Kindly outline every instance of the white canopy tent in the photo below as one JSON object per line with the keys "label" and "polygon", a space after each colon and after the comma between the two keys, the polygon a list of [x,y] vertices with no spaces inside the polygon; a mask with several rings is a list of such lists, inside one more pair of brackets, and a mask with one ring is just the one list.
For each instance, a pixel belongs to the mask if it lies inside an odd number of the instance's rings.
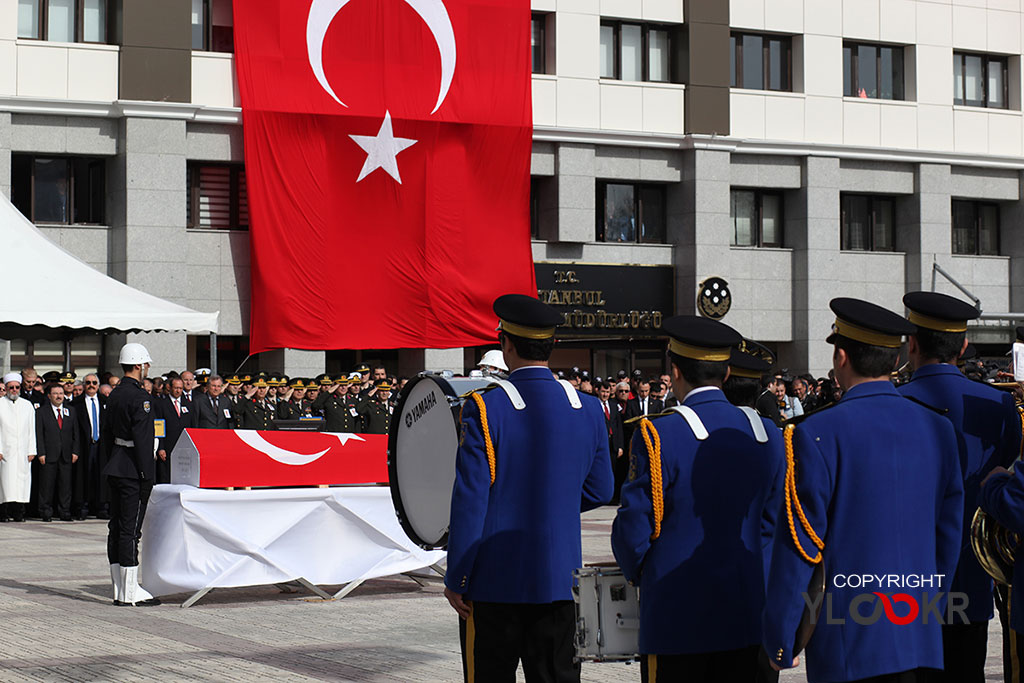
{"label": "white canopy tent", "polygon": [[[217,334],[219,313],[200,312],[135,289],[94,269],[52,242],[4,196],[0,193],[0,250],[4,265],[0,288],[0,338],[63,338],[67,343],[76,331],[105,332],[137,332],[177,331]],[[39,264],[46,264],[46,268],[40,273]],[[57,273],[60,277],[52,277],[46,273]]]}

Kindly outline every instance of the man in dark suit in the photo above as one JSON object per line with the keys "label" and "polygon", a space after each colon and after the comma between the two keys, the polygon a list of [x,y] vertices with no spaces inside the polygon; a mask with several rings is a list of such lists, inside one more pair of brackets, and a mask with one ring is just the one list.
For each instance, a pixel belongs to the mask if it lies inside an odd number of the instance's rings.
{"label": "man in dark suit", "polygon": [[47,387],[47,402],[36,411],[36,437],[41,476],[39,507],[40,516],[44,522],[52,521],[54,495],[56,487],[58,513],[62,521],[72,521],[71,510],[72,489],[71,472],[72,464],[78,460],[79,438],[74,409],[64,405],[64,390],[60,385],[54,384]]}
{"label": "man in dark suit", "polygon": [[[185,428],[196,426],[194,404],[184,398],[184,382],[179,378],[171,380],[171,391],[167,397],[155,401],[156,418],[164,421],[164,434],[161,438],[157,429],[158,436],[156,477],[155,482],[159,484],[170,483],[170,462],[168,458]],[[197,391],[196,398],[202,398]]]}
{"label": "man in dark suit", "polygon": [[641,416],[656,415],[663,411],[664,407],[662,401],[651,397],[651,386],[650,382],[646,380],[641,380],[638,385],[636,397],[627,401],[624,416],[626,420]]}
{"label": "man in dark suit", "polygon": [[193,403],[196,422],[195,427],[211,429],[234,429],[237,424],[237,417],[234,410],[234,404],[227,397],[223,396],[224,384],[223,378],[218,375],[213,375],[208,379],[206,396],[197,395]]}
{"label": "man in dark suit", "polygon": [[616,485],[611,503],[617,505],[619,497],[619,490],[628,468],[628,460],[624,455],[624,431],[622,414],[611,396],[612,387],[608,382],[604,381],[597,384],[597,395],[604,413],[609,441],[609,448]]}
{"label": "man in dark suit", "polygon": [[106,398],[99,393],[99,376],[89,373],[83,379],[84,393],[70,401],[75,413],[80,447],[79,459],[72,467],[72,504],[73,512],[79,520],[84,520],[91,510],[97,514],[101,512],[101,506],[105,507],[109,498],[106,481],[99,474],[105,462],[101,462],[101,454],[105,453],[102,442],[102,437],[106,420]]}

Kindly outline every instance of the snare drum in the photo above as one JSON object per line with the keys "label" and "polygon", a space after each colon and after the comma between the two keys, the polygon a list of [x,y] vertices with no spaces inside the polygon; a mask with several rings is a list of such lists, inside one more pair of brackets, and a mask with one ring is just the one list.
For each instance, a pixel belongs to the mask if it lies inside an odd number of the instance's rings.
{"label": "snare drum", "polygon": [[407,383],[401,393],[391,422],[388,445],[388,471],[393,504],[401,526],[411,540],[425,549],[444,548],[447,542],[451,501],[459,442],[459,416],[466,393],[491,384],[493,380],[486,377],[460,378],[431,373],[422,373]]}
{"label": "snare drum", "polygon": [[598,662],[630,661],[639,659],[639,592],[637,587],[629,584],[617,566],[593,566],[577,570],[573,573],[578,585],[575,589],[577,621],[576,636],[576,659]]}

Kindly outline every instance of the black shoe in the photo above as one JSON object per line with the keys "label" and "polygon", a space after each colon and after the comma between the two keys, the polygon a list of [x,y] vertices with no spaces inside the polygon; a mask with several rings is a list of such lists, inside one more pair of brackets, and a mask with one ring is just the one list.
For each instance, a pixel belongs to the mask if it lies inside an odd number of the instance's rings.
{"label": "black shoe", "polygon": [[85,521],[86,519],[86,515],[83,514],[76,516],[74,519],[78,521]]}
{"label": "black shoe", "polygon": [[143,601],[139,601],[133,604],[125,602],[115,601],[112,603],[116,606],[125,607],[139,607],[158,606],[163,603],[156,597]]}
{"label": "black shoe", "polygon": [[65,522],[72,522],[73,520],[72,516],[70,515],[62,515],[61,514],[60,521]]}
{"label": "black shoe", "polygon": [[0,517],[0,523],[8,523],[11,521],[10,518],[5,516],[6,517]]}
{"label": "black shoe", "polygon": [[[51,522],[53,521],[51,516],[44,516],[41,521],[46,522]],[[19,521],[23,521],[21,520],[16,520]]]}
{"label": "black shoe", "polygon": [[20,522],[25,522],[25,518],[23,517],[16,517],[12,519],[15,522],[22,523]]}

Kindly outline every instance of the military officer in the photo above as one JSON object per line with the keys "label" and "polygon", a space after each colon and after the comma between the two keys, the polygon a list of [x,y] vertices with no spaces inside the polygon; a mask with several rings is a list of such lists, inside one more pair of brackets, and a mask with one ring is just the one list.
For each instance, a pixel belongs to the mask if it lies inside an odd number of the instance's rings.
{"label": "military officer", "polygon": [[362,419],[354,406],[346,400],[347,394],[345,389],[348,385],[347,378],[343,376],[337,379],[338,384],[333,384],[323,391],[312,405],[313,410],[320,411],[325,419],[324,431],[339,433],[357,433],[362,431]]}
{"label": "military officer", "polygon": [[155,478],[154,442],[155,436],[153,397],[141,386],[152,361],[145,346],[135,343],[127,343],[120,350],[119,361],[124,377],[107,398],[107,422],[105,427],[110,433],[104,441],[111,446],[110,457],[101,474],[108,479],[111,492],[107,553],[111,571],[114,604],[120,606],[157,605],[161,603],[138,584],[138,542],[146,508]]}
{"label": "military officer", "polygon": [[680,406],[641,422],[631,442],[629,472],[612,532],[612,550],[626,578],[640,585],[640,632],[641,674],[643,681],[753,681],[757,675],[761,632],[760,617],[765,598],[765,554],[783,491],[784,460],[781,431],[750,408],[742,409],[730,404],[721,388],[730,373],[731,348],[743,339],[736,331],[723,323],[694,316],[675,316],[664,321],[663,330],[668,334],[674,395],[682,397]]}
{"label": "military officer", "polygon": [[375,434],[388,434],[394,408],[389,401],[391,386],[388,380],[384,379],[376,381],[373,391],[356,409],[361,419],[364,433]]}
{"label": "military officer", "polygon": [[308,402],[305,400],[307,381],[303,378],[294,378],[290,380],[287,392],[281,396],[280,400],[276,407],[276,415],[277,419],[289,420],[297,420],[307,415]]}
{"label": "military officer", "polygon": [[227,400],[231,402],[233,411],[237,415],[241,397],[239,393],[242,385],[242,379],[238,372],[225,377],[225,388],[224,395]]}
{"label": "military officer", "polygon": [[[786,427],[787,479],[779,532],[775,534],[763,620],[764,646],[774,668],[793,666],[798,632],[812,575],[820,564],[826,591],[816,599],[822,614],[808,618],[816,625],[806,650],[808,681],[846,682],[859,680],[912,682],[926,679],[929,670],[943,668],[941,621],[947,619],[945,600],[960,552],[963,505],[963,486],[954,431],[949,421],[936,411],[900,395],[888,379],[898,360],[902,337],[917,329],[901,316],[866,301],[840,297],[829,304],[836,317],[828,343],[833,344],[833,371],[845,394],[839,402]],[[919,614],[907,624],[898,618],[907,615],[907,604],[892,605],[887,595],[906,592],[921,606]],[[927,609],[936,604],[938,617]]]}
{"label": "military officer", "polygon": [[361,394],[362,388],[362,381],[359,373],[351,373],[348,378],[347,383],[347,389],[348,393],[346,400],[352,405],[357,406],[362,400]]}
{"label": "military officer", "polygon": [[581,394],[554,379],[548,365],[561,313],[532,297],[514,294],[497,298],[493,308],[500,321],[499,340],[510,373],[507,386],[472,395],[463,406],[455,485],[452,496],[445,595],[459,615],[464,674],[467,681],[512,681],[521,659],[527,681],[579,681],[581,667],[574,663],[575,608],[572,597],[573,571],[581,566],[581,511],[597,507],[611,499],[613,486],[604,415],[596,398]]}
{"label": "military officer", "polygon": [[913,373],[910,381],[899,388],[900,393],[941,409],[954,427],[964,485],[965,502],[962,523],[961,555],[949,591],[967,594],[966,623],[944,624],[943,629],[945,680],[951,683],[982,683],[985,679],[988,624],[993,615],[992,602],[993,581],[980,565],[970,547],[970,527],[975,513],[981,480],[996,466],[1009,466],[1018,455],[1021,438],[1020,420],[1011,395],[966,378],[955,365],[965,349],[967,323],[981,314],[975,306],[945,294],[924,291],[908,293],[903,300],[909,312],[908,319],[917,329],[909,336],[908,353]]}
{"label": "military officer", "polygon": [[269,388],[267,378],[260,374],[253,382],[245,401],[240,410],[240,428],[247,429],[269,430],[274,429],[273,422],[275,415],[275,408],[268,399]]}

